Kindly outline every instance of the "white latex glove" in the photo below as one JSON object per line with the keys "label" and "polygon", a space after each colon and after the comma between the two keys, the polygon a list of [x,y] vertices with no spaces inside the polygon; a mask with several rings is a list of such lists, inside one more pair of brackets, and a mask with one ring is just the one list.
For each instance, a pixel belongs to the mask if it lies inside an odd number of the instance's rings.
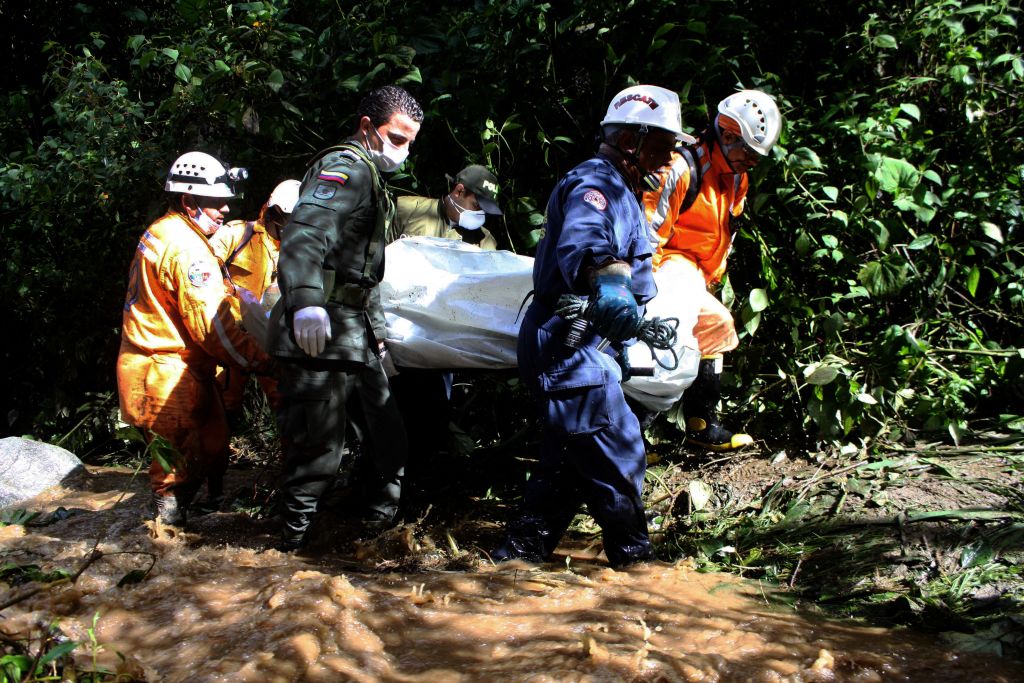
{"label": "white latex glove", "polygon": [[259,305],[258,301],[253,293],[247,289],[240,287],[236,287],[236,294],[240,301],[248,305],[253,306]]}
{"label": "white latex glove", "polygon": [[326,342],[331,339],[330,319],[325,308],[318,306],[308,306],[296,311],[293,318],[293,330],[296,341],[300,348],[309,355],[314,358],[324,351]]}

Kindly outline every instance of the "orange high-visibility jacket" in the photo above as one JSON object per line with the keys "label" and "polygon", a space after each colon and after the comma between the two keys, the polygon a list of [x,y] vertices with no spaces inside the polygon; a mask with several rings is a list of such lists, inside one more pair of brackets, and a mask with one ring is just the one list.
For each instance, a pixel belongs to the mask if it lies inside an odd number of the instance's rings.
{"label": "orange high-visibility jacket", "polygon": [[749,182],[746,173],[734,174],[719,148],[710,153],[708,143],[697,145],[697,161],[703,168],[700,191],[689,209],[680,214],[679,211],[690,184],[689,164],[679,152],[673,152],[670,163],[659,170],[660,185],[658,190],[644,193],[643,198],[646,217],[658,239],[658,247],[654,256],[654,267],[671,258],[684,258],[697,265],[703,273],[708,284],[719,281],[725,272],[727,258],[731,248],[730,216],[742,215]]}
{"label": "orange high-visibility jacket", "polygon": [[[252,223],[252,231],[251,238],[243,244],[248,232],[247,223],[243,221],[233,221],[222,226],[209,240],[214,252],[225,264],[232,283],[253,293],[257,300],[261,299],[266,290],[275,279],[280,248],[280,241],[276,240],[267,232],[262,220],[259,219]],[[235,297],[231,297],[230,305],[237,320],[241,319],[239,302]]]}
{"label": "orange high-visibility jacket", "polygon": [[169,212],[151,225],[142,236],[130,268],[128,290],[124,306],[122,329],[122,352],[141,353],[145,355],[178,354],[195,372],[212,374],[216,363],[252,370],[268,360],[266,354],[236,323],[229,309],[227,284],[223,277],[220,262],[206,237],[190,220],[177,212]]}

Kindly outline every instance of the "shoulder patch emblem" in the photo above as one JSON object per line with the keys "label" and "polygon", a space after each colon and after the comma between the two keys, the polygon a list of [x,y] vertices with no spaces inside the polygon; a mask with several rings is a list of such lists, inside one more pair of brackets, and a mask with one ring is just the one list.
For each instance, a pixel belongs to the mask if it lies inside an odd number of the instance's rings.
{"label": "shoulder patch emblem", "polygon": [[330,171],[320,171],[318,175],[318,179],[323,181],[334,182],[344,186],[347,182],[350,176],[347,173]]}
{"label": "shoulder patch emblem", "polygon": [[187,276],[189,281],[193,286],[200,287],[204,286],[212,279],[212,271],[209,263],[203,260],[198,260],[193,262],[188,269]]}
{"label": "shoulder patch emblem", "polygon": [[337,187],[336,185],[330,185],[321,183],[317,185],[316,189],[314,191],[313,196],[318,199],[324,200],[328,200],[334,197],[336,193]]}
{"label": "shoulder patch emblem", "polygon": [[586,190],[582,200],[590,204],[600,211],[605,211],[607,208],[607,200],[603,193],[595,189]]}

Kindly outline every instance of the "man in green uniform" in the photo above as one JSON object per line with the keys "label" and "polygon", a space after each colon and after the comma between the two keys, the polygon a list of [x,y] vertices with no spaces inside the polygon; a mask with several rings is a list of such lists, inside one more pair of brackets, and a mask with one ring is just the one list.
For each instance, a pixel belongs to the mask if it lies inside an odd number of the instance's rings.
{"label": "man in green uniform", "polygon": [[[499,185],[497,177],[483,165],[469,165],[457,174],[451,191],[439,199],[417,196],[402,196],[397,198],[397,218],[387,241],[391,242],[403,236],[425,236],[446,238],[478,246],[484,250],[497,250],[497,242],[491,233],[483,226],[487,215],[503,215],[498,203]],[[392,390],[397,399],[411,442],[417,443],[417,464],[425,473],[433,470],[432,455],[448,447],[451,401],[454,373],[431,369],[399,367],[391,380]],[[410,477],[417,480],[418,472],[412,470]]]}
{"label": "man in green uniform", "polygon": [[303,545],[308,528],[323,493],[330,487],[341,462],[346,422],[345,403],[350,394],[358,391],[374,436],[385,436],[389,443],[373,443],[373,463],[360,487],[364,494],[364,522],[376,529],[391,523],[397,511],[407,451],[405,430],[381,363],[386,328],[377,285],[383,276],[385,240],[396,209],[382,174],[396,171],[406,158],[424,117],[421,107],[404,89],[389,85],[368,94],[357,107],[357,129],[344,143],[321,152],[308,168],[302,182],[300,198],[283,233],[278,269],[281,298],[272,314],[269,333],[270,353],[279,359],[279,385],[283,404],[278,414],[285,456],[282,487],[283,509],[282,550],[293,550]]}
{"label": "man in green uniform", "polygon": [[499,189],[497,177],[482,165],[470,165],[462,170],[455,178],[455,184],[450,193],[439,199],[417,196],[402,196],[397,198],[397,217],[388,239],[389,243],[402,236],[421,236],[440,237],[457,240],[476,245],[485,250],[495,250],[498,244],[492,234],[483,226],[487,215],[503,215],[497,201]]}

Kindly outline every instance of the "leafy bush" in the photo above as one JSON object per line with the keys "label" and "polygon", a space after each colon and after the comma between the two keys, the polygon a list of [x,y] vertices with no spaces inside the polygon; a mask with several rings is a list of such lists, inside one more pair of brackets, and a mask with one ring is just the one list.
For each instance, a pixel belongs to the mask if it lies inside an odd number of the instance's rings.
{"label": "leafy bush", "polygon": [[253,168],[251,180],[235,211],[249,217],[278,180],[301,175],[308,157],[349,133],[353,106],[370,87],[400,82],[422,101],[428,117],[396,191],[439,195],[454,172],[470,161],[489,163],[504,182],[506,214],[496,233],[506,246],[528,251],[535,243],[548,193],[559,176],[592,152],[594,130],[612,93],[635,81],[675,87],[684,98],[684,123],[701,128],[719,99],[738,85],[771,91],[782,105],[788,126],[772,157],[755,171],[747,224],[739,233],[724,294],[743,329],[744,343],[730,358],[730,395],[759,434],[832,440],[909,436],[917,429],[949,429],[956,439],[971,417],[997,413],[1019,395],[1022,259],[1018,240],[1023,161],[1019,8],[1005,1],[918,0],[804,7],[782,2],[626,3],[598,0],[541,3],[482,0],[435,5],[374,0],[353,5],[325,0],[243,2],[168,0],[143,4],[123,0],[98,7],[39,1],[18,16],[29,24],[13,32],[13,52],[20,61],[0,112],[1,234],[9,254],[0,281],[12,342],[4,346],[6,430],[55,439],[86,418],[78,440],[110,423],[110,403],[79,413],[87,392],[111,392],[126,269],[139,232],[162,209],[162,176],[177,153],[196,147]]}

